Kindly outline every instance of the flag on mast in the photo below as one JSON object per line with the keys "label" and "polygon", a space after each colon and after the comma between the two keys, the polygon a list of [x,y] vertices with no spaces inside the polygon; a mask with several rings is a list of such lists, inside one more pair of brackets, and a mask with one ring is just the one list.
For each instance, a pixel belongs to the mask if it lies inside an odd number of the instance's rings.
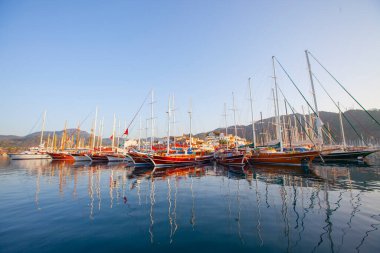
{"label": "flag on mast", "polygon": [[124,135],[128,135],[128,128],[127,128],[124,133]]}

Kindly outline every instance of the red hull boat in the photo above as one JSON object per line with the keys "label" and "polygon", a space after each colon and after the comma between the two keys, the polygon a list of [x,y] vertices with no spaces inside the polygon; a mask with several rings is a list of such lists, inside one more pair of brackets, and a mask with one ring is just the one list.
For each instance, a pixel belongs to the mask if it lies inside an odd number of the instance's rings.
{"label": "red hull boat", "polygon": [[131,151],[127,154],[133,159],[134,165],[134,166],[139,167],[147,167],[154,166],[153,160],[152,160],[148,154],[144,153]]}
{"label": "red hull boat", "polygon": [[92,162],[104,162],[104,163],[109,161],[107,157],[107,155],[99,154],[92,154],[93,155],[90,155],[91,160],[92,158]]}
{"label": "red hull boat", "polygon": [[183,154],[172,154],[166,155],[168,154],[165,154],[161,155],[153,155],[152,158],[155,167],[168,167],[185,166],[192,165],[196,163],[196,156],[193,154],[187,154],[189,155]]}
{"label": "red hull boat", "polygon": [[223,165],[230,166],[241,166],[245,164],[245,155],[239,152],[223,152],[225,153],[220,153],[215,156],[216,162]]}
{"label": "red hull boat", "polygon": [[195,159],[197,163],[208,163],[214,160],[214,154],[210,154],[206,155],[196,155],[196,158]]}
{"label": "red hull boat", "polygon": [[52,158],[54,160],[71,161],[75,161],[74,157],[71,155],[67,153],[48,153]]}

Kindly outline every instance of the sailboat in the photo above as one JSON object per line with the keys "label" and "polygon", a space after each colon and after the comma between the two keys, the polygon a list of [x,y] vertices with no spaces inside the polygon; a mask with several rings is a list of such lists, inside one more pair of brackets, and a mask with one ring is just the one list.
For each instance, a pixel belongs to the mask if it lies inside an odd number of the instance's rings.
{"label": "sailboat", "polygon": [[154,166],[153,160],[151,158],[149,154],[137,151],[138,150],[130,150],[128,153],[128,155],[132,158],[134,166],[137,167],[149,167]]}
{"label": "sailboat", "polygon": [[237,146],[237,130],[235,113],[236,109],[235,108],[235,104],[234,93],[232,93],[233,103],[233,107],[232,109],[234,113],[234,118],[235,138],[235,148],[231,150],[225,150],[215,153],[215,156],[216,162],[222,165],[231,166],[241,166],[245,164],[245,154],[239,151]]}
{"label": "sailboat", "polygon": [[339,102],[338,101],[339,116],[341,131],[343,143],[342,149],[340,149],[332,151],[326,151],[321,153],[321,158],[319,158],[315,159],[315,162],[336,163],[352,163],[363,162],[364,158],[369,155],[373,153],[380,151],[378,150],[369,150],[354,148],[351,150],[348,149],[346,142],[345,135],[342,118],[342,112],[339,106]]}
{"label": "sailboat", "polygon": [[53,152],[48,152],[49,156],[54,160],[52,161],[65,161],[74,162],[75,160],[74,158],[69,152],[65,151],[67,138],[67,122],[65,122],[64,130],[62,135],[61,142],[61,150],[56,152],[54,147],[54,149]]}
{"label": "sailboat", "polygon": [[[146,147],[144,152],[142,152],[141,145],[141,132],[142,128],[141,121],[141,116],[140,119],[139,137],[138,144],[138,149],[131,149],[128,151],[128,155],[133,161],[133,166],[138,167],[153,167],[154,165],[152,158],[154,141],[154,115],[153,106],[155,102],[154,101],[154,92],[152,89],[150,93],[151,97],[151,103],[150,101],[151,109],[151,115],[150,119],[151,123],[150,149]],[[146,134],[145,143],[147,143],[148,137],[148,121],[147,119],[146,126]]]}
{"label": "sailboat", "polygon": [[51,159],[51,157],[47,154],[45,149],[44,147],[43,136],[45,124],[46,116],[46,110],[44,113],[42,125],[42,129],[40,139],[40,143],[38,147],[33,147],[26,151],[20,153],[16,153],[8,154],[11,160],[17,160],[36,159]]}
{"label": "sailboat", "polygon": [[[315,162],[336,163],[342,163],[361,162],[367,156],[371,154],[380,151],[375,149],[370,150],[368,149],[354,147],[348,148],[346,144],[345,135],[343,124],[342,114],[348,122],[348,120],[343,114],[340,108],[339,104],[334,101],[327,91],[315,76],[312,72],[310,63],[309,58],[309,54],[335,79],[308,50],[305,50],[307,64],[308,66],[309,75],[312,91],[317,119],[320,123],[315,125],[317,125],[318,136],[320,140],[320,144],[323,145],[322,129],[322,125],[320,121],[314,85],[314,81],[313,76],[314,76],[329,97],[338,109],[339,113],[339,118],[342,137],[343,143],[341,149],[332,151],[328,149],[322,151],[320,157],[316,157]],[[358,101],[338,82],[339,84],[363,109],[365,111],[372,117]],[[374,121],[378,123],[375,119]]]}
{"label": "sailboat", "polygon": [[275,88],[275,103],[276,123],[277,137],[279,141],[280,145],[280,151],[278,152],[272,149],[256,149],[249,155],[248,162],[251,164],[259,164],[286,165],[296,166],[309,165],[313,161],[316,156],[319,156],[320,152],[318,151],[310,151],[300,152],[298,151],[284,152],[283,148],[283,144],[281,130],[281,125],[279,113],[278,96],[278,87],[276,77],[276,73],[274,65],[274,56],[272,57],[273,63],[274,78]]}
{"label": "sailboat", "polygon": [[[93,153],[89,155],[93,163],[105,163],[109,161],[106,154],[102,151],[102,140],[104,125],[104,117],[101,121],[100,119],[99,129],[98,144],[98,151],[96,151],[95,145],[94,148]],[[95,134],[95,131],[94,132]]]}
{"label": "sailboat", "polygon": [[84,154],[82,150],[81,152],[79,148],[80,144],[80,126],[79,124],[77,129],[76,146],[76,151],[75,153],[71,153],[71,156],[74,158],[75,162],[90,162],[91,160],[91,159],[85,152]]}
{"label": "sailboat", "polygon": [[[170,151],[170,127],[171,121],[170,123],[171,114],[172,110],[170,101],[170,97],[169,96],[168,111],[168,127],[167,144],[167,148],[166,153],[154,154],[152,156],[152,160],[155,167],[168,167],[183,166],[187,166],[192,165],[196,163],[196,155],[192,153],[178,154],[171,154]],[[191,145],[191,133],[190,135],[190,147]]]}
{"label": "sailboat", "polygon": [[[116,117],[114,113],[113,129],[112,136],[111,134],[112,144],[112,152],[114,153],[106,154],[106,156],[109,162],[123,162],[126,158],[126,156],[117,152],[117,148],[115,153],[115,149],[114,147],[115,135],[115,131]],[[119,131],[120,133],[120,128]]]}

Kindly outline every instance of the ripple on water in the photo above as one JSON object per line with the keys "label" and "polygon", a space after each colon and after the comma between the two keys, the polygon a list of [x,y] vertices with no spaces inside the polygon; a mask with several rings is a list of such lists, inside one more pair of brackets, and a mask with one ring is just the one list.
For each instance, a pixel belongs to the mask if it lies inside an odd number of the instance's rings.
{"label": "ripple on water", "polygon": [[215,166],[161,170],[153,175],[150,169],[132,169],[122,165],[72,165],[58,163],[22,161],[18,163],[0,163],[0,251],[9,252],[27,251],[32,252],[90,251],[94,252],[115,251],[173,252],[216,251],[224,252],[241,251],[275,252],[292,251],[319,251],[323,252],[359,250],[365,252],[378,252],[380,247],[376,240],[379,236],[380,180],[377,168],[318,166],[309,171],[266,167],[260,168],[244,168],[236,170]]}

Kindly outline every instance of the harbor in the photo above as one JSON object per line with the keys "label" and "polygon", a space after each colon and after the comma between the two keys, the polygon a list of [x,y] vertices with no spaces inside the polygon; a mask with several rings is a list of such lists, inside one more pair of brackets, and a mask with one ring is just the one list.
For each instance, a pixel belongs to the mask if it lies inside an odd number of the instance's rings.
{"label": "harbor", "polygon": [[380,94],[379,48],[380,6],[377,0],[288,1],[204,0],[181,1],[117,0],[48,1],[44,0],[1,0],[0,8],[0,253],[155,252],[208,252],[367,253],[380,252]]}

